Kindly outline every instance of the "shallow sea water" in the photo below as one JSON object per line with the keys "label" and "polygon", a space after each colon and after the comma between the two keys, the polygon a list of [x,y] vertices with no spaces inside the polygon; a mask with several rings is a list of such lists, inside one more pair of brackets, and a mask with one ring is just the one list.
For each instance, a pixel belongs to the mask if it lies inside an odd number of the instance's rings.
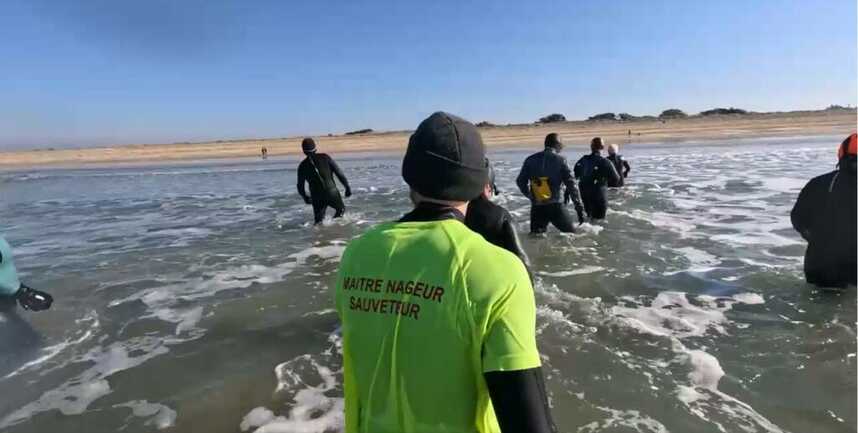
{"label": "shallow sea water", "polygon": [[[55,294],[56,306],[48,313],[0,312],[0,432],[334,432],[342,425],[340,344],[330,291],[340,256],[347,241],[378,222],[396,219],[410,206],[399,174],[400,156],[339,157],[354,189],[346,218],[313,228],[310,209],[296,195],[294,158],[175,166],[0,173],[0,229],[15,248],[17,265],[27,283]],[[848,432],[856,428],[856,301],[854,288],[843,293],[820,291],[803,283],[801,268],[804,243],[791,229],[788,215],[799,190],[810,177],[832,170],[837,137],[807,137],[682,144],[635,144],[623,149],[633,168],[627,188],[610,192],[611,206],[606,223],[584,226],[578,235],[522,236],[536,273],[537,329],[555,419],[562,432]],[[523,234],[528,230],[528,204],[515,190],[514,178],[527,151],[492,152],[502,194],[496,199],[513,213]],[[565,155],[574,162],[581,149],[568,149]]]}

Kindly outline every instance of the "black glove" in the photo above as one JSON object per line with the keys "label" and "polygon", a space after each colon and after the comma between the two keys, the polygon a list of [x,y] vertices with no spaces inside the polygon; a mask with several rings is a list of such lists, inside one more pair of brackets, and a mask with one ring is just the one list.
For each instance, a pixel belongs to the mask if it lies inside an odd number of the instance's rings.
{"label": "black glove", "polygon": [[302,197],[304,200],[305,204],[309,205],[312,204],[311,200],[310,198],[306,196],[302,196]]}
{"label": "black glove", "polygon": [[582,225],[585,221],[584,213],[582,209],[578,208],[577,207],[576,212],[578,217],[579,225]]}
{"label": "black glove", "polygon": [[346,198],[351,197],[352,193],[350,187],[346,187],[345,190],[345,196]]}
{"label": "black glove", "polygon": [[567,190],[564,195],[564,205],[568,205],[571,201],[571,196],[569,192]]}
{"label": "black glove", "polygon": [[22,284],[21,287],[15,296],[19,304],[23,309],[33,311],[41,311],[49,309],[51,307],[53,300],[52,296],[44,292],[32,289]]}

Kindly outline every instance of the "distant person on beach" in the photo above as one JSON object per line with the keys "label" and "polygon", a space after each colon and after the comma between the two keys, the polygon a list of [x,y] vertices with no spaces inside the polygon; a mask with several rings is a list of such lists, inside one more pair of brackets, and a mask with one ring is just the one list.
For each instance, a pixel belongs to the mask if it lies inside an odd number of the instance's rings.
{"label": "distant person on beach", "polygon": [[505,208],[491,201],[491,197],[497,194],[497,190],[494,171],[489,160],[486,158],[486,164],[489,175],[489,180],[480,195],[469,203],[465,221],[466,226],[483,236],[487,241],[511,252],[520,258],[525,265],[530,268],[529,261],[518,237],[513,218]]}
{"label": "distant person on beach", "polygon": [[[583,209],[574,178],[565,158],[559,154],[563,149],[563,144],[556,133],[550,133],[545,138],[543,151],[533,154],[526,159],[516,180],[517,185],[522,194],[529,198],[531,202],[531,214],[530,219],[531,233],[544,233],[550,223],[562,232],[575,232],[574,223],[565,206],[571,201],[574,205],[580,223],[584,222]],[[561,189],[564,185],[565,189],[561,200]]]}
{"label": "distant person on beach", "polygon": [[844,287],[848,285],[855,286],[858,269],[856,233],[856,155],[858,151],[858,137],[854,132],[842,142],[838,150],[838,165],[836,170],[814,178],[802,189],[791,213],[792,225],[808,243],[804,263],[806,282],[822,287]]}
{"label": "distant person on beach", "polygon": [[466,120],[438,111],[423,121],[411,137],[402,164],[402,176],[410,188],[410,198],[415,207],[398,221],[380,224],[350,242],[342,257],[335,288],[336,309],[341,321],[346,432],[400,433],[421,432],[524,432],[541,433],[556,432],[550,413],[536,340],[534,291],[524,265],[515,255],[487,241],[464,224],[470,200],[480,195],[488,182],[484,146],[477,128]]}
{"label": "distant person on beach", "polygon": [[608,204],[607,195],[607,186],[611,183],[620,183],[620,177],[614,165],[600,154],[604,147],[603,139],[596,137],[591,140],[591,153],[581,158],[574,167],[575,178],[579,179],[579,185],[581,196],[586,212],[590,219],[596,220],[605,218]]}
{"label": "distant person on beach", "polygon": [[[334,174],[345,189],[345,197],[351,197],[351,191],[348,181],[340,168],[328,154],[318,153],[315,141],[311,138],[305,138],[302,142],[302,149],[306,157],[299,165],[297,175],[298,179],[297,186],[298,192],[305,202],[312,205],[314,216],[314,224],[318,224],[323,221],[328,207],[334,208],[335,212],[334,218],[339,218],[344,214],[345,208],[342,198],[333,178]],[[305,183],[309,183],[310,195],[308,196],[305,191]]]}
{"label": "distant person on beach", "polygon": [[262,159],[267,159],[268,153],[268,151],[266,147],[262,147],[261,150],[261,155]]}
{"label": "distant person on beach", "polygon": [[608,186],[611,187],[623,187],[626,179],[631,169],[629,163],[618,153],[619,149],[619,145],[615,144],[610,144],[608,148],[608,154],[607,158],[614,166],[617,172],[620,176],[618,181],[614,181],[613,179],[609,179]]}
{"label": "distant person on beach", "polygon": [[32,289],[21,282],[18,276],[10,246],[2,236],[0,236],[0,310],[4,310],[10,307],[13,307],[16,302],[25,310],[40,311],[49,309],[54,299],[47,293]]}

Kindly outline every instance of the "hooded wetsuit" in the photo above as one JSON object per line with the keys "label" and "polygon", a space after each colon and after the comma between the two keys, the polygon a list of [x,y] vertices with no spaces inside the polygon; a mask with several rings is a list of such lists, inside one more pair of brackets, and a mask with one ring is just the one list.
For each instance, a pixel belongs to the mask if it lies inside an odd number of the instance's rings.
{"label": "hooded wetsuit", "polygon": [[[339,167],[329,155],[322,153],[310,153],[300,164],[298,168],[298,180],[297,184],[298,192],[305,201],[310,201],[313,207],[314,221],[317,225],[322,221],[329,206],[335,210],[334,219],[344,215],[345,208],[342,198],[333,178],[334,174],[345,188],[347,198],[351,195],[349,183]],[[305,182],[309,183],[310,195],[309,198],[305,191]]]}
{"label": "hooded wetsuit", "polygon": [[574,168],[575,177],[579,179],[579,187],[584,207],[588,215],[592,219],[604,219],[606,212],[608,203],[607,198],[607,185],[612,182],[617,183],[620,178],[613,164],[607,159],[601,156],[598,150],[581,158],[576,164]]}
{"label": "hooded wetsuit", "polygon": [[805,276],[808,283],[824,287],[841,287],[851,284],[856,285],[856,228],[856,179],[855,160],[853,155],[850,163],[844,158],[839,169],[830,173],[813,178],[801,191],[791,214],[792,225],[808,243],[804,263]]}
{"label": "hooded wetsuit", "polygon": [[625,178],[627,178],[629,173],[631,169],[629,164],[621,155],[614,153],[616,154],[610,154],[606,157],[614,166],[619,176],[618,181],[613,181],[613,179],[609,179],[608,184],[609,187],[623,187]]}
{"label": "hooded wetsuit", "polygon": [[[574,222],[563,204],[572,201],[581,221],[583,214],[583,208],[573,176],[565,158],[557,153],[552,147],[546,147],[544,151],[533,154],[526,159],[516,180],[517,185],[520,191],[531,200],[531,233],[544,233],[550,223],[563,232],[575,232]],[[561,196],[561,191],[565,185],[565,191]]]}

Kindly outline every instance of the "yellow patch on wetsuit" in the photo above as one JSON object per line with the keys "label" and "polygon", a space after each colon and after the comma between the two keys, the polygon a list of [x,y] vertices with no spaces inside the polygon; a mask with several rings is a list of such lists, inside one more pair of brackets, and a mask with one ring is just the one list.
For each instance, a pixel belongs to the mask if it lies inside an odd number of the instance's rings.
{"label": "yellow patch on wetsuit", "polygon": [[542,176],[544,177],[536,177],[531,179],[530,185],[532,194],[534,201],[539,203],[546,202],[552,199],[552,193],[548,179],[550,178]]}

